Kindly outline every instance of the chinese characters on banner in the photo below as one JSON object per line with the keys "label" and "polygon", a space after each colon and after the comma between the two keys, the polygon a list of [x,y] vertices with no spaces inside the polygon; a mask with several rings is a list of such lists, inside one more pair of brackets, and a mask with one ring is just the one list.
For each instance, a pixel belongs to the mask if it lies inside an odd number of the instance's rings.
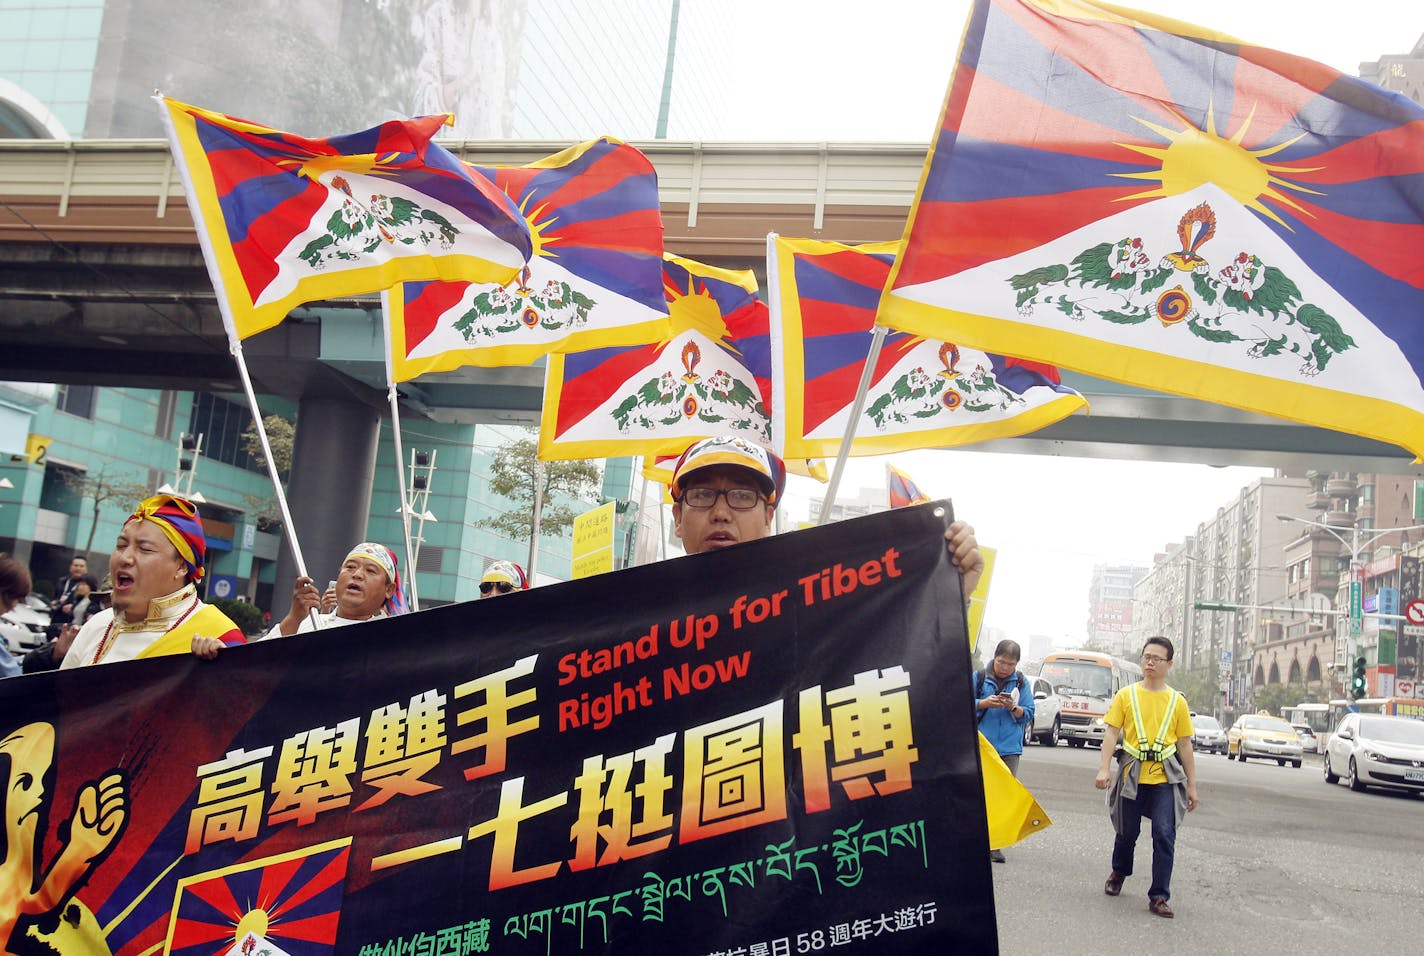
{"label": "chinese characters on banner", "polygon": [[211,663],[178,656],[0,681],[0,767],[11,835],[0,877],[0,932],[10,941],[37,935],[62,952],[240,953],[254,938],[274,952],[351,954],[837,952],[911,953],[996,943],[961,594],[941,537],[948,518],[930,503],[707,554],[369,624],[235,648]]}

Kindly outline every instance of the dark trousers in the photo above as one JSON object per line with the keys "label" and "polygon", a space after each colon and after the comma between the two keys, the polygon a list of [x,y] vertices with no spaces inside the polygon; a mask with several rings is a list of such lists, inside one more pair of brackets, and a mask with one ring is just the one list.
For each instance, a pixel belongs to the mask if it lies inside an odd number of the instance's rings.
{"label": "dark trousers", "polygon": [[1112,854],[1112,870],[1123,876],[1132,875],[1134,851],[1144,817],[1150,821],[1153,851],[1152,864],[1152,881],[1148,892],[1149,898],[1170,899],[1170,884],[1174,860],[1176,829],[1176,819],[1172,784],[1139,784],[1136,800],[1122,800],[1123,832],[1116,836]]}

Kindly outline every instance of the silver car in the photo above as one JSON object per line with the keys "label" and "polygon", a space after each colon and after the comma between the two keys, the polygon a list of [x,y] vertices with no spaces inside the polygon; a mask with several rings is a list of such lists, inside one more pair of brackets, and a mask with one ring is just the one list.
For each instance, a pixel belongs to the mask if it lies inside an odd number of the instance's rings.
{"label": "silver car", "polygon": [[1410,791],[1424,791],[1424,721],[1406,717],[1353,713],[1346,715],[1326,745],[1323,763],[1325,782],[1335,784],[1343,774],[1347,778],[1351,789],[1360,792],[1371,786]]}
{"label": "silver car", "polygon": [[1026,725],[1024,743],[1026,747],[1031,739],[1036,739],[1042,745],[1052,747],[1057,745],[1060,739],[1061,725],[1061,701],[1048,680],[1040,677],[1031,679],[1035,710],[1032,725]]}
{"label": "silver car", "polygon": [[1219,721],[1209,715],[1192,713],[1190,717],[1193,727],[1192,743],[1194,752],[1202,753],[1211,752],[1222,754],[1227,754],[1227,736]]}

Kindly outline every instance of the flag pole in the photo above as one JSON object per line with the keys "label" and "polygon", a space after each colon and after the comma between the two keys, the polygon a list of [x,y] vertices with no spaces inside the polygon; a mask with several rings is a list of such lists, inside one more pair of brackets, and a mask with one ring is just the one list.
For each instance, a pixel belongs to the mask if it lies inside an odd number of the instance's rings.
{"label": "flag pole", "polygon": [[[185,194],[210,279],[214,287],[218,308],[229,342],[229,350],[235,361],[253,419],[286,532],[284,536],[299,576],[309,577],[284,489],[279,476],[260,408],[257,402],[229,301],[208,230],[187,163],[183,159],[177,132],[165,97],[156,89],[152,97],[158,105],[169,138],[170,152],[184,186]],[[308,615],[314,629],[318,629],[317,611],[313,607]]]}
{"label": "flag pole", "polygon": [[403,460],[403,451],[398,406],[398,397],[395,382],[388,382],[388,397],[391,411],[392,429],[400,502],[400,511],[407,567],[406,588],[410,601],[410,611],[419,611],[418,594],[411,533],[411,508],[407,493],[406,477]]}
{"label": "flag pole", "polygon": [[[299,544],[285,492],[279,477],[260,408],[257,402],[240,342],[234,337],[230,342],[230,352],[234,357],[254,421],[255,426],[284,525],[287,530],[286,536],[299,576],[309,577]],[[220,303],[224,298],[219,294]]]}
{"label": "flag pole", "polygon": [[858,421],[863,411],[869,386],[887,331],[884,326],[876,325],[845,431],[817,524],[827,523],[855,434]]}
{"label": "flag pole", "polygon": [[657,552],[657,560],[664,560],[666,557],[666,550],[667,536],[665,512],[661,491],[659,491],[657,504],[658,512],[658,520],[659,534]]}
{"label": "flag pole", "polygon": [[544,492],[544,463],[536,458],[533,465],[534,491],[532,510],[531,531],[527,572],[527,577],[532,586],[537,561],[538,543],[541,531],[541,521]]}
{"label": "flag pole", "polygon": [[646,474],[641,474],[635,524],[633,548],[633,552],[629,557],[628,567],[636,566],[637,560],[640,556],[645,538],[645,531],[644,527],[645,519],[644,511],[648,479]]}
{"label": "flag pole", "polygon": [[406,585],[412,612],[419,610],[418,585],[411,536],[411,506],[408,498],[398,406],[398,394],[393,375],[392,344],[389,301],[391,291],[387,289],[381,292],[382,314],[382,325],[388,389],[400,504],[400,512],[407,565]]}

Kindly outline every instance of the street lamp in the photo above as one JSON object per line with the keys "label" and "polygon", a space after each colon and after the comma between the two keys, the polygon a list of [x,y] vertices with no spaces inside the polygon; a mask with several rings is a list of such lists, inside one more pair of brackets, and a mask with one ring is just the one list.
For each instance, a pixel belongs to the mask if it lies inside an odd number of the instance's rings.
{"label": "street lamp", "polygon": [[[1304,524],[1327,532],[1350,552],[1350,582],[1351,600],[1349,632],[1344,645],[1345,653],[1342,658],[1338,630],[1337,635],[1336,666],[1346,665],[1354,656],[1350,647],[1350,638],[1359,638],[1360,618],[1357,602],[1362,601],[1363,581],[1363,568],[1360,562],[1360,554],[1377,541],[1391,534],[1424,530],[1424,524],[1382,529],[1375,529],[1375,534],[1361,542],[1359,526],[1346,528],[1285,514],[1276,514],[1276,519],[1283,522]],[[1341,532],[1350,532],[1350,540],[1346,539]]]}

